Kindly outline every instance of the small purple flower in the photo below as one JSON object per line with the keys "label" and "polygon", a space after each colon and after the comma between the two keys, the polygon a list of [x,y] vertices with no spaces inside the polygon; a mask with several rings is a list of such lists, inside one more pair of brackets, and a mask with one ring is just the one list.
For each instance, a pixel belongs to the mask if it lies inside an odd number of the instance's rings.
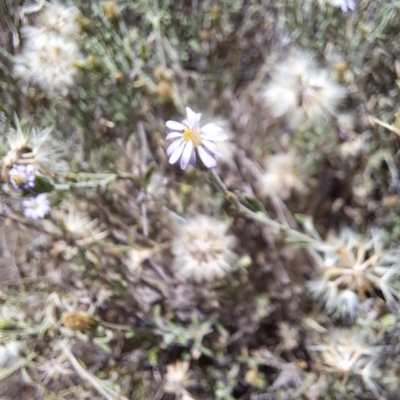
{"label": "small purple flower", "polygon": [[9,181],[12,186],[16,189],[21,189],[26,190],[35,186],[35,174],[36,168],[31,164],[27,165],[17,165],[13,167],[8,171]]}
{"label": "small purple flower", "polygon": [[205,166],[208,168],[214,168],[217,164],[215,156],[223,157],[222,151],[213,142],[228,140],[228,136],[221,127],[214,123],[209,123],[201,127],[200,124],[201,113],[196,113],[188,107],[186,107],[186,119],[180,122],[170,120],[166,122],[166,127],[174,131],[167,135],[166,140],[173,139],[177,139],[167,147],[167,154],[169,157],[169,164],[175,164],[180,157],[180,166],[182,170],[186,169],[189,163],[195,166],[196,160],[196,152]]}
{"label": "small purple flower", "polygon": [[330,2],[332,6],[336,7],[340,7],[343,12],[347,12],[349,10],[355,11],[356,5],[355,0],[331,0]]}
{"label": "small purple flower", "polygon": [[25,217],[35,220],[43,218],[47,214],[48,214],[51,208],[49,200],[47,198],[46,194],[40,194],[35,197],[31,197],[23,201],[22,203],[24,207],[24,213]]}

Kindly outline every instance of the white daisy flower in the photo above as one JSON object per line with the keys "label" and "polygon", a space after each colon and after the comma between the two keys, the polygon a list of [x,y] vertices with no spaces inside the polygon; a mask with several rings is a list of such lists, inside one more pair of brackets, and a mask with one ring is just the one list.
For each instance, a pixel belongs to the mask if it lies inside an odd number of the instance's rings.
{"label": "white daisy flower", "polygon": [[354,11],[356,6],[355,0],[330,0],[330,4],[335,7],[340,7],[343,12],[348,12],[346,11],[350,10]]}
{"label": "white daisy flower", "polygon": [[223,153],[213,142],[226,140],[228,137],[222,128],[215,123],[209,123],[201,127],[200,124],[201,113],[196,113],[188,107],[186,107],[186,119],[181,122],[171,121],[166,121],[166,127],[174,131],[167,135],[166,140],[173,139],[177,139],[167,147],[167,154],[169,157],[169,164],[175,164],[180,157],[180,166],[182,170],[186,169],[189,163],[195,166],[196,158],[196,151],[204,165],[208,168],[214,168],[217,164],[215,156],[223,157]]}
{"label": "white daisy flower", "polygon": [[43,218],[47,214],[48,214],[51,208],[48,200],[46,194],[39,194],[38,196],[29,198],[29,199],[23,201],[22,203],[24,207],[24,213],[25,217],[36,220]]}

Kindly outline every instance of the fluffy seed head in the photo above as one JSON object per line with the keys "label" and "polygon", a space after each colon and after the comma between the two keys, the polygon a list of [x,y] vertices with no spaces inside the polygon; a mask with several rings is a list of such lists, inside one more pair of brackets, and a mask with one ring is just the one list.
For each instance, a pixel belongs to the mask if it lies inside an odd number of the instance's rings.
{"label": "fluffy seed head", "polygon": [[204,215],[202,215],[189,219],[180,225],[177,233],[172,242],[172,251],[175,257],[175,267],[178,274],[186,279],[191,278],[197,282],[210,281],[224,277],[231,269],[231,265],[234,258],[234,254],[231,250],[235,242],[234,237],[227,234],[228,226],[226,223]]}
{"label": "fluffy seed head", "polygon": [[44,362],[39,364],[38,369],[40,371],[40,375],[43,381],[43,384],[46,385],[53,379],[59,381],[61,377],[66,376],[72,375],[73,371],[70,366],[69,362],[61,357],[53,358]]}
{"label": "fluffy seed head", "polygon": [[353,329],[347,330],[336,329],[331,331],[329,336],[325,339],[325,343],[313,346],[309,346],[309,349],[317,352],[319,361],[322,363],[322,368],[325,373],[332,374],[342,378],[345,384],[350,377],[361,378],[365,386],[376,395],[384,394],[382,388],[375,382],[382,377],[378,367],[379,359],[381,356],[381,349],[377,346],[372,346],[367,343],[365,335]]}
{"label": "fluffy seed head", "polygon": [[108,235],[107,231],[102,231],[99,227],[99,220],[97,219],[92,220],[88,217],[71,208],[67,214],[56,215],[56,218],[59,219],[68,240],[73,241],[79,246],[83,246],[92,244],[103,239]]}
{"label": "fluffy seed head", "polygon": [[0,345],[0,367],[5,367],[9,368],[15,366],[21,356],[21,354],[23,347],[21,343],[17,341],[10,341],[10,342]]}
{"label": "fluffy seed head", "polygon": [[53,33],[67,38],[71,38],[75,39],[79,37],[81,28],[78,22],[79,14],[80,16],[79,10],[75,7],[67,7],[57,3],[52,3],[46,2],[43,8],[37,16],[37,27],[33,27],[27,26],[22,28],[22,32],[25,37],[30,37],[45,33]]}
{"label": "fluffy seed head", "polygon": [[265,165],[264,173],[261,174],[259,178],[259,187],[260,193],[264,196],[269,196],[276,195],[283,200],[288,200],[293,192],[301,193],[305,193],[307,190],[303,183],[299,172],[300,168],[300,160],[296,154],[292,152],[287,153],[280,153],[268,156]]}
{"label": "fluffy seed head", "polygon": [[27,83],[32,83],[36,84],[44,91],[50,94],[64,91],[74,84],[79,71],[77,65],[83,59],[75,42],[66,38],[50,33],[43,33],[28,38],[22,51],[18,57],[14,69],[14,73]]}
{"label": "fluffy seed head", "polygon": [[10,131],[7,136],[7,142],[10,149],[2,161],[2,180],[7,182],[9,172],[12,168],[20,165],[25,166],[31,165],[41,173],[52,176],[56,173],[62,170],[62,163],[59,158],[60,154],[59,149],[50,143],[50,134],[53,128],[51,127],[41,130],[34,127],[26,128],[22,128],[19,118],[15,117],[15,129]]}
{"label": "fluffy seed head", "polygon": [[165,376],[165,382],[164,389],[166,393],[172,393],[178,395],[182,395],[187,393],[185,387],[190,386],[192,382],[190,373],[189,372],[189,362],[185,361],[178,361],[174,364],[167,365],[167,372]]}
{"label": "fluffy seed head", "polygon": [[312,57],[307,54],[300,53],[294,54],[285,61],[276,67],[272,74],[271,80],[264,90],[264,94],[265,104],[275,118],[285,117],[290,126],[294,127],[300,123],[308,122],[317,123],[335,113],[336,108],[345,96],[345,90],[339,85],[330,80],[328,71],[319,68]]}
{"label": "fluffy seed head", "polygon": [[367,298],[376,296],[375,291],[381,291],[389,307],[394,311],[398,308],[400,292],[396,284],[400,274],[399,250],[383,250],[382,234],[372,230],[366,237],[362,238],[349,228],[342,230],[339,237],[330,237],[327,241],[333,248],[325,252],[318,265],[319,278],[309,283],[309,287],[314,296],[320,300],[328,313],[353,321],[359,313],[362,304]]}

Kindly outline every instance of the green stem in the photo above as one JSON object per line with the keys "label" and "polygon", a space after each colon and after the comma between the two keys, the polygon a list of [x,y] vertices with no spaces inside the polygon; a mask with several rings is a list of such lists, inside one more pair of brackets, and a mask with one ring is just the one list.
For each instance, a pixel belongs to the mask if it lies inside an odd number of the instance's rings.
{"label": "green stem", "polygon": [[[87,188],[95,188],[103,186],[104,187],[113,182],[120,179],[126,179],[136,183],[139,181],[139,177],[131,174],[122,172],[106,174],[101,174],[97,175],[97,177],[102,177],[102,179],[80,182],[72,182],[61,184],[52,184],[54,190],[61,191],[68,191],[76,189]],[[78,179],[81,174],[69,174],[68,177],[70,179]],[[96,174],[89,174],[95,178]]]}
{"label": "green stem", "polygon": [[322,242],[312,238],[307,235],[297,231],[276,221],[273,220],[263,213],[258,213],[251,210],[241,203],[237,196],[233,192],[229,191],[221,179],[217,174],[213,168],[210,171],[211,178],[230,203],[241,213],[248,218],[270,227],[276,231],[285,233],[290,239],[304,243],[309,246],[319,250],[327,249],[328,246]]}

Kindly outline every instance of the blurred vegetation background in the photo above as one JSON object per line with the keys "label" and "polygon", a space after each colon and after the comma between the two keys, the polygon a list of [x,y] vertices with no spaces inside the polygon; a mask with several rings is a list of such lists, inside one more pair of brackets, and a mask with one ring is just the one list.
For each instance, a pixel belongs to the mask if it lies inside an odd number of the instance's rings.
{"label": "blurred vegetation background", "polygon": [[[0,399],[186,399],[398,399],[400,357],[399,336],[400,260],[399,176],[400,2],[393,0],[326,1],[316,0],[119,0],[46,1],[2,0],[0,6],[0,147],[3,168],[0,195]],[[213,172],[200,165],[183,170],[168,163],[165,121],[185,119],[186,106],[203,115],[200,123],[217,122],[230,137],[219,145],[224,155]],[[44,218],[32,219],[26,211],[26,201],[45,192],[51,209]],[[21,165],[34,165],[35,187],[24,186],[10,171]],[[38,204],[29,203],[34,216]]]}

